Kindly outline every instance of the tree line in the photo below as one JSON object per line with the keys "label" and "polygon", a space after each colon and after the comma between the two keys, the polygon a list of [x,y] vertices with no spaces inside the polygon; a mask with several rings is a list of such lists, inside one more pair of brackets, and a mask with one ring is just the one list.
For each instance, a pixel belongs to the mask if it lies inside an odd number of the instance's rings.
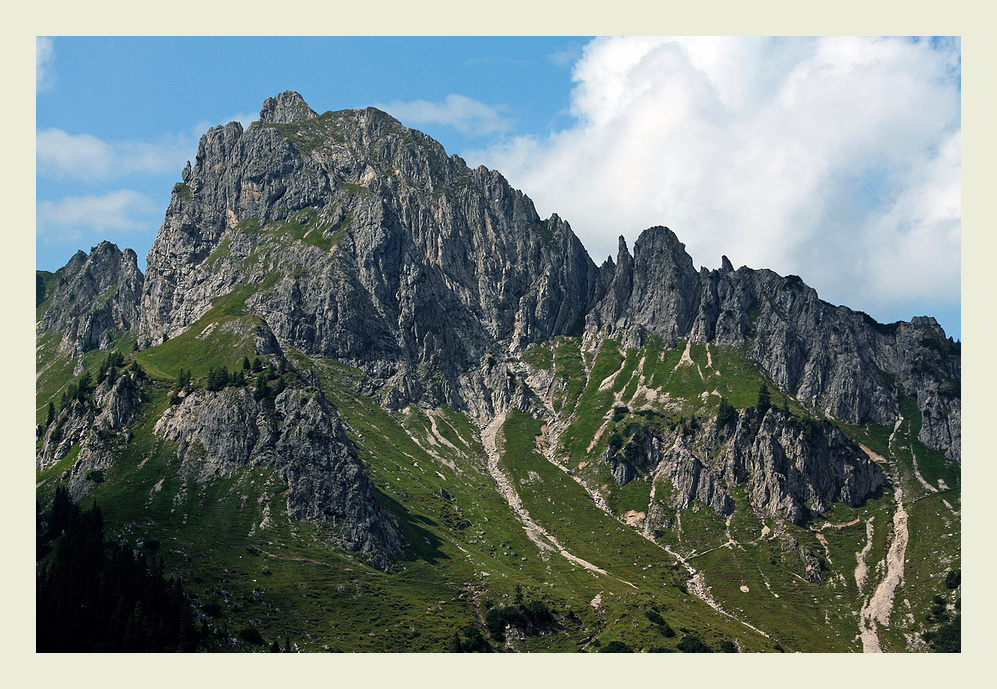
{"label": "tree line", "polygon": [[116,542],[105,542],[103,515],[96,504],[85,511],[73,503],[66,488],[58,486],[51,509],[45,513],[38,509],[37,556],[41,562],[37,571],[36,604],[36,652],[189,652],[197,650],[203,636],[197,627],[192,609],[180,581],[164,576],[161,560],[150,564],[144,555]]}

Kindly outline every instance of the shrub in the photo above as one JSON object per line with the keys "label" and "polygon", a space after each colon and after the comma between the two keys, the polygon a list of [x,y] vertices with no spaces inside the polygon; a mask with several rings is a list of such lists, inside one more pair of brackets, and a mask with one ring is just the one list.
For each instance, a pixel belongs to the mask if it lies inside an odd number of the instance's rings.
{"label": "shrub", "polygon": [[722,397],[717,414],[717,422],[718,426],[723,426],[735,420],[737,415],[735,410],[726,397]]}
{"label": "shrub", "polygon": [[663,625],[668,623],[661,616],[661,615],[655,611],[651,610],[644,613],[646,618],[654,624],[659,625]]}
{"label": "shrub", "polygon": [[601,653],[634,653],[633,649],[627,644],[617,640],[613,640],[598,650]]}
{"label": "shrub", "polygon": [[263,645],[264,641],[259,631],[252,626],[241,629],[238,633],[239,638],[248,643],[258,645]]}
{"label": "shrub", "polygon": [[712,649],[703,642],[699,637],[694,634],[684,634],[682,638],[677,645],[678,650],[685,653],[713,653]]}
{"label": "shrub", "polygon": [[959,570],[949,570],[946,576],[945,585],[948,589],[957,589],[961,584],[961,569]]}
{"label": "shrub", "polygon": [[961,620],[959,615],[956,615],[954,619],[943,625],[934,631],[927,631],[922,634],[922,638],[928,643],[933,652],[954,653],[961,652]]}

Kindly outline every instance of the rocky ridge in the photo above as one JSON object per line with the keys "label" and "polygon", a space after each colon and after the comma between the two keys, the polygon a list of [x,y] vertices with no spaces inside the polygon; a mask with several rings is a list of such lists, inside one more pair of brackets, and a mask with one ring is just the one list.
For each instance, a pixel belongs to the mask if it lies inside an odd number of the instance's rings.
{"label": "rocky ridge", "polygon": [[863,313],[825,302],[797,276],[780,276],[769,270],[735,269],[724,256],[721,269],[696,271],[683,245],[669,229],[657,226],[646,231],[637,239],[632,257],[622,237],[617,262],[607,261],[600,273],[601,294],[586,320],[587,337],[594,340],[619,334],[649,332],[667,338],[742,346],[782,390],[809,407],[846,422],[892,424],[899,415],[902,396],[916,396],[924,420],[919,440],[957,460],[960,454],[959,346],[948,339],[933,317],[916,317],[910,323],[879,324]]}
{"label": "rocky ridge", "polygon": [[[898,417],[901,397],[915,395],[924,420],[920,440],[959,458],[958,348],[929,317],[883,326],[862,313],[827,304],[797,277],[743,267],[735,271],[725,257],[721,269],[696,271],[682,244],[667,227],[650,228],[637,239],[632,256],[622,238],[617,259],[597,268],[563,219],[540,220],[530,200],[495,172],[482,167],[472,170],[430,138],[375,109],[315,114],[296,93],[286,92],[265,103],[260,120],[244,131],[237,122],[211,129],[202,139],[196,161],[174,190],[165,222],[150,253],[143,299],[142,342],[153,345],[183,330],[206,310],[212,298],[229,293],[238,285],[266,286],[247,299],[247,307],[266,319],[279,340],[309,353],[332,357],[359,367],[383,383],[393,404],[445,402],[462,410],[476,406],[463,391],[481,384],[462,380],[489,352],[515,354],[530,344],[584,329],[590,342],[621,333],[636,339],[647,331],[668,338],[744,346],[779,387],[808,406],[849,423],[891,423]],[[272,236],[289,230],[302,236],[303,242],[279,244]],[[265,250],[269,260],[250,261]]]}

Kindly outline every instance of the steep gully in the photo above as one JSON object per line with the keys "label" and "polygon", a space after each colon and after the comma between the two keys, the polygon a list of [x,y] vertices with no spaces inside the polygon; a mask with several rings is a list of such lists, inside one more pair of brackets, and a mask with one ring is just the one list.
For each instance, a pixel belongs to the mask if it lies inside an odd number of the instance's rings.
{"label": "steep gully", "polygon": [[[882,649],[878,639],[877,625],[888,627],[896,589],[903,579],[906,551],[909,537],[908,526],[908,515],[904,507],[902,487],[899,480],[899,468],[895,462],[891,462],[863,446],[863,450],[879,463],[895,468],[897,477],[895,493],[896,509],[893,518],[894,535],[885,557],[881,564],[885,574],[863,605],[860,612],[859,631],[864,653],[881,653]],[[865,557],[871,546],[873,529],[871,519],[867,524],[867,542],[865,548],[856,555],[858,563],[855,573],[856,580],[860,590],[866,578],[867,568]],[[887,444],[893,457],[892,447],[895,435],[904,419],[900,417],[897,422]]]}

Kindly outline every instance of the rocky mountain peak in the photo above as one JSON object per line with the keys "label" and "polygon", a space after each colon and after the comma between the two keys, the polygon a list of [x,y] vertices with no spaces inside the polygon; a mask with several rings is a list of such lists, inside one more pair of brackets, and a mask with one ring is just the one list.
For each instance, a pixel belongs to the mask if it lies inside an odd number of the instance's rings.
{"label": "rocky mountain peak", "polygon": [[86,254],[80,251],[58,272],[56,286],[43,303],[44,313],[39,322],[40,329],[61,331],[63,335],[60,350],[81,353],[97,348],[108,349],[113,346],[111,332],[128,330],[138,322],[143,276],[137,265],[137,256],[132,249],[121,250],[111,242],[103,241]]}
{"label": "rocky mountain peak", "polygon": [[262,105],[260,112],[260,121],[264,123],[281,124],[295,123],[316,117],[316,113],[309,107],[300,94],[293,91],[285,91],[274,97],[267,98]]}

